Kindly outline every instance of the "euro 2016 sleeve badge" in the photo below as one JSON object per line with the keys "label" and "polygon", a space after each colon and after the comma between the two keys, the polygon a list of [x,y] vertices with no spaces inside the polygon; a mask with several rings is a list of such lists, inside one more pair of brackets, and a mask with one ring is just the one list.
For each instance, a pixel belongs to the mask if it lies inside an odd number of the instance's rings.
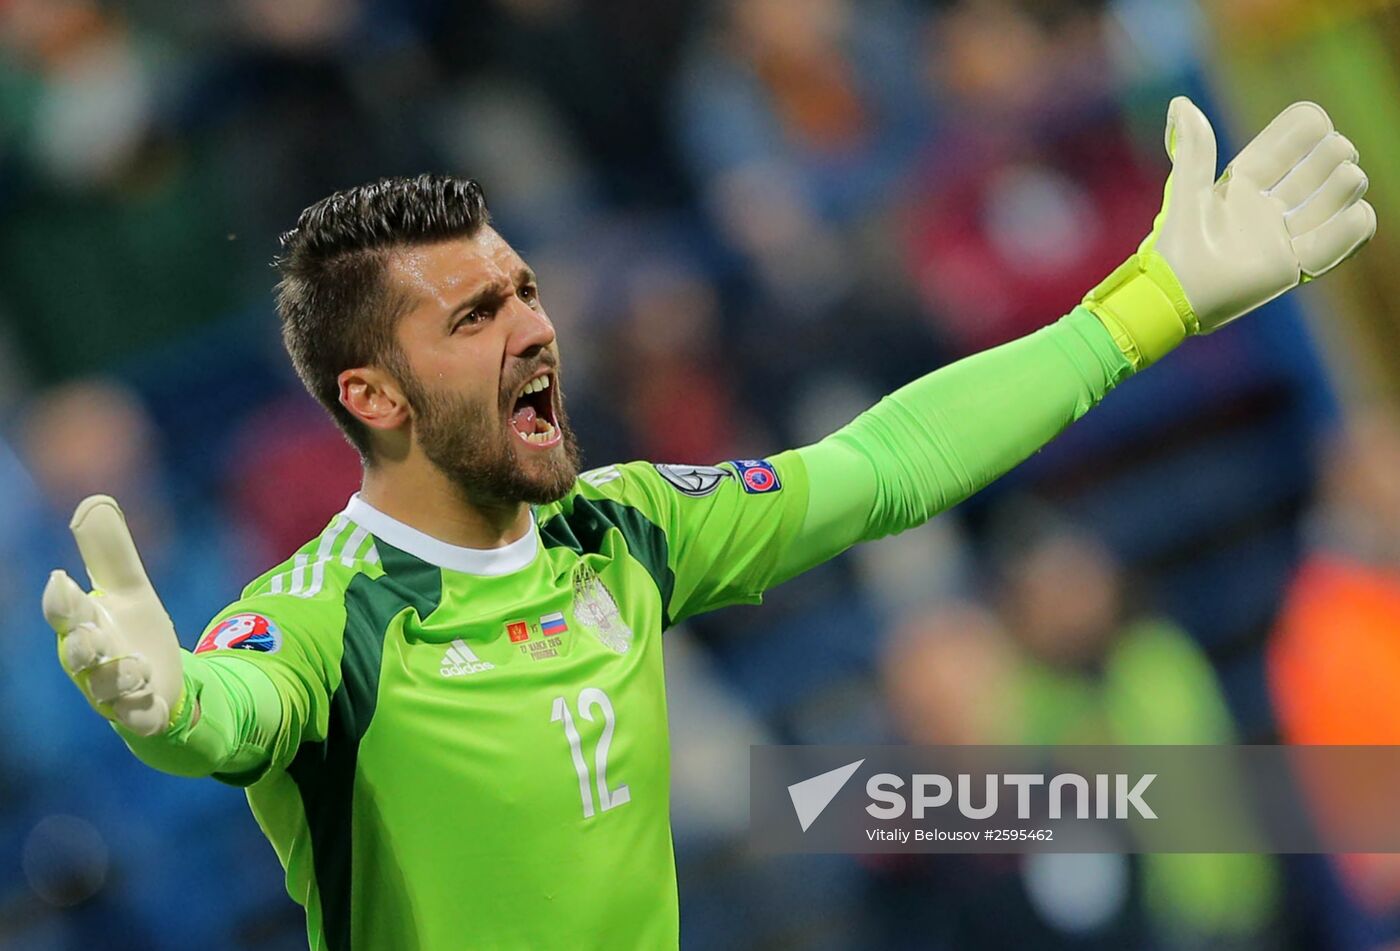
{"label": "euro 2016 sleeve badge", "polygon": [[277,653],[282,643],[281,632],[275,623],[261,614],[244,612],[230,616],[206,633],[199,641],[192,653],[200,653],[221,649],[249,650],[266,653]]}
{"label": "euro 2016 sleeve badge", "polygon": [[633,632],[623,619],[614,598],[589,564],[578,564],[573,576],[574,600],[573,613],[577,622],[592,634],[605,646],[619,654],[624,654],[630,649],[634,636]]}

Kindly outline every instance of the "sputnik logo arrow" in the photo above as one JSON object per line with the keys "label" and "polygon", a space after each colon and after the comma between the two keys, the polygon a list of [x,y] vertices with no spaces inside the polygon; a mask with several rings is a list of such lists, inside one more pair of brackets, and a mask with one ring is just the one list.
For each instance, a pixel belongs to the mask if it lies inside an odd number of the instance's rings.
{"label": "sputnik logo arrow", "polygon": [[861,759],[786,787],[803,832],[807,831],[863,763]]}

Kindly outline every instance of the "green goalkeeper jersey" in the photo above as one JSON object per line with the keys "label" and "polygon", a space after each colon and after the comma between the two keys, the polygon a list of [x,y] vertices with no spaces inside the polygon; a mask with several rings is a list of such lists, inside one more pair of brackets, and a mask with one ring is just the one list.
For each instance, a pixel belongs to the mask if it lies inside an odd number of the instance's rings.
{"label": "green goalkeeper jersey", "polygon": [[758,601],[761,591],[856,544],[916,526],[992,481],[1078,418],[1139,365],[1092,312],[1078,308],[1051,327],[926,375],[900,389],[825,440],[766,460],[741,460],[714,467],[633,463],[586,472],[563,501],[536,509],[529,533],[505,548],[483,551],[452,547],[355,500],[293,558],[253,582],[210,626],[184,664],[185,694],[168,730],[152,737],[117,730],[139,758],[160,770],[245,784],[253,810],[286,867],[289,891],[305,908],[315,949],[655,949],[678,944],[676,885],[668,819],[668,746],[660,638],[668,624],[723,604]]}
{"label": "green goalkeeper jersey", "polygon": [[688,615],[734,602],[754,602],[773,581],[781,552],[800,527],[808,499],[805,471],[795,452],[771,460],[745,460],[713,467],[624,464],[585,473],[562,501],[535,509],[531,532],[502,550],[461,549],[431,538],[354,498],[317,539],[253,583],[208,627],[195,653],[227,664],[254,663],[275,683],[283,710],[270,755],[251,772],[219,777],[245,786],[255,816],[285,865],[289,892],[306,907],[311,945],[315,949],[672,948],[678,944],[677,891],[669,823],[669,751],[661,643],[663,629]]}

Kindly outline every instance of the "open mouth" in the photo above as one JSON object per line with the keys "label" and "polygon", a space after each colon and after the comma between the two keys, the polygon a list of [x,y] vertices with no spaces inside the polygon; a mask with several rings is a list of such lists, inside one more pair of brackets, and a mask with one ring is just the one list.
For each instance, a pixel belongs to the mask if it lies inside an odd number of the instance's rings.
{"label": "open mouth", "polygon": [[526,382],[512,408],[509,425],[525,443],[539,447],[549,447],[559,442],[562,434],[557,424],[554,407],[554,396],[556,389],[553,374],[547,372]]}

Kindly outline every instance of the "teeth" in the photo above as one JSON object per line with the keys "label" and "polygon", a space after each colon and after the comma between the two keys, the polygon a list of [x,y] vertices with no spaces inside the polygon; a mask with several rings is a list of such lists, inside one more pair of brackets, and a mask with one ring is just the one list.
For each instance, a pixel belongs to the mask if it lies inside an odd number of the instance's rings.
{"label": "teeth", "polygon": [[556,434],[556,429],[553,425],[546,421],[541,419],[536,422],[544,427],[542,430],[528,435],[521,435],[521,438],[528,442],[535,444],[543,444],[551,440]]}
{"label": "teeth", "polygon": [[526,384],[522,391],[522,395],[527,395],[547,389],[550,385],[550,376],[546,375],[535,379]]}

